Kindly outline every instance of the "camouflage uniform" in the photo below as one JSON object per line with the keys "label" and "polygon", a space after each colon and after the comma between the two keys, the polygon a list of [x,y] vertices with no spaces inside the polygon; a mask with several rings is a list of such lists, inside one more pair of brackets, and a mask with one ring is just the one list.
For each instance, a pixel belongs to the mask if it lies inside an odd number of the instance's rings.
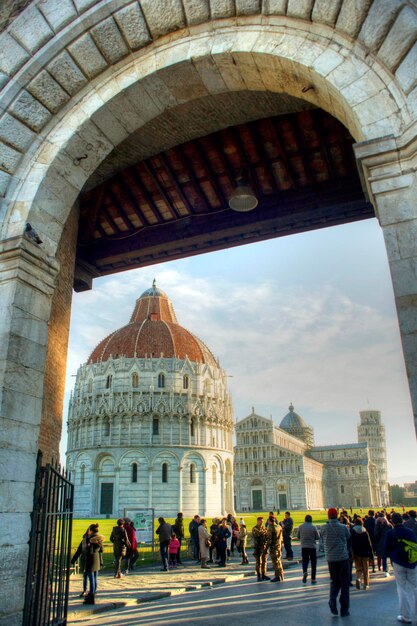
{"label": "camouflage uniform", "polygon": [[252,534],[254,551],[254,555],[256,562],[256,572],[259,578],[266,576],[267,552],[267,529],[263,526],[254,526],[252,530]]}
{"label": "camouflage uniform", "polygon": [[283,581],[284,579],[284,573],[281,559],[282,553],[282,545],[283,539],[281,527],[275,522],[270,521],[267,531],[267,545],[273,566],[276,580]]}

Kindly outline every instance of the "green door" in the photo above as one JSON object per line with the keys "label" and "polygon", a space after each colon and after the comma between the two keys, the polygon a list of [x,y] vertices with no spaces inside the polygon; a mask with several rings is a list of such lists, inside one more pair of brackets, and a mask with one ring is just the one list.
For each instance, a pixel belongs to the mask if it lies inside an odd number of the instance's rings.
{"label": "green door", "polygon": [[285,493],[279,493],[279,508],[281,511],[287,509],[287,497]]}
{"label": "green door", "polygon": [[100,512],[100,514],[113,514],[113,483],[102,483],[101,486]]}
{"label": "green door", "polygon": [[263,507],[262,500],[262,490],[253,490],[252,493],[252,509],[255,511],[262,511]]}

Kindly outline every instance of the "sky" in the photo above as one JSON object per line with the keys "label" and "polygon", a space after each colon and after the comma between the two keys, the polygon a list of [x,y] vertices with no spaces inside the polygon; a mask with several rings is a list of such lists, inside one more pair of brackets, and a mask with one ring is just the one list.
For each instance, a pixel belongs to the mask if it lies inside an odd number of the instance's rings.
{"label": "sky", "polygon": [[[65,401],[65,422],[69,397],[79,365],[85,362],[96,345],[111,332],[128,323],[136,300],[152,283],[153,279],[172,301],[179,323],[205,342],[228,374],[236,421],[245,418],[254,407],[258,415],[272,417],[277,427],[293,402],[296,412],[314,428],[316,445],[356,442],[360,410],[380,410],[386,427],[389,482],[394,484],[417,480],[415,457],[417,449],[412,410],[401,346],[393,292],[382,231],[376,218],[344,225],[274,239],[95,279],[92,291],[74,294],[71,323]],[[66,437],[64,432],[60,453],[65,453]]]}

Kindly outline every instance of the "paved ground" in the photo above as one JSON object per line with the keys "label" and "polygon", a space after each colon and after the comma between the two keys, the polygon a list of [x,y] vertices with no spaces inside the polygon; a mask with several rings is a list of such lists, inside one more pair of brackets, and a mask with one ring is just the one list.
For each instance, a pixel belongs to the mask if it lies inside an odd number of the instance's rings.
{"label": "paved ground", "polygon": [[[289,625],[300,624],[318,626],[334,623],[336,619],[330,615],[327,604],[329,584],[326,563],[322,558],[319,562],[318,586],[303,585],[301,581],[301,567],[296,561],[286,569],[286,579],[284,583],[257,582],[252,564],[243,567],[237,559],[232,559],[225,570],[215,567],[209,570],[203,570],[190,561],[183,568],[161,573],[158,567],[144,569],[116,581],[110,574],[100,573],[97,603],[94,607],[83,606],[77,596],[81,585],[81,577],[72,577],[71,584],[69,623],[87,623],[102,626],[117,624],[132,626],[136,624],[149,623],[159,626],[186,622],[187,626],[199,625],[234,626],[258,626],[261,620],[263,626],[275,626],[281,619]],[[394,579],[375,574],[372,578],[370,591],[358,591],[352,588],[351,599],[351,617],[343,618],[344,626],[360,622],[373,623],[383,626],[396,623],[397,599]]]}

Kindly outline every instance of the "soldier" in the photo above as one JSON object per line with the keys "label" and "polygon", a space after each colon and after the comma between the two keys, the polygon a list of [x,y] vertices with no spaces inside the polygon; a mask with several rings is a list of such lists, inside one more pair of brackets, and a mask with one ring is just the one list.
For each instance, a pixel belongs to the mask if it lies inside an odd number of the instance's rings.
{"label": "soldier", "polygon": [[275,575],[270,582],[278,582],[284,580],[284,573],[281,559],[282,551],[283,534],[282,529],[278,524],[274,516],[270,516],[267,532],[267,544],[274,570]]}
{"label": "soldier", "polygon": [[258,581],[263,580],[271,580],[266,574],[267,552],[267,531],[263,524],[263,517],[258,517],[256,525],[252,528],[252,534],[254,550],[254,555],[256,562],[256,570]]}

